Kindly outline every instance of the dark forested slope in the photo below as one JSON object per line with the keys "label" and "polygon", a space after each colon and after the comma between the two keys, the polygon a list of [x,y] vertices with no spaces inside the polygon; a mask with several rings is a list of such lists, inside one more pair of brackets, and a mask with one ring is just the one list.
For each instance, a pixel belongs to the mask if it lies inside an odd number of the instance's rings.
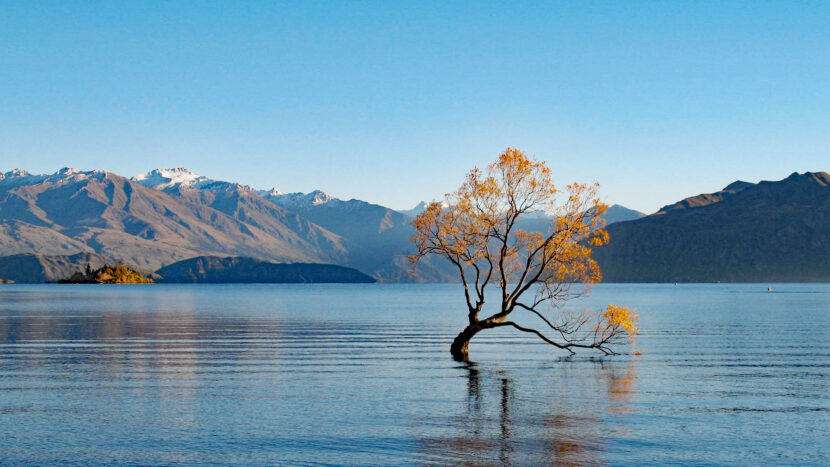
{"label": "dark forested slope", "polygon": [[830,175],[823,172],[802,174],[795,173],[782,181],[757,183],[735,182],[718,192],[691,197],[663,208],[655,214],[636,220],[608,225],[612,243],[596,251],[595,257],[602,267],[604,282],[749,281],[830,281]]}

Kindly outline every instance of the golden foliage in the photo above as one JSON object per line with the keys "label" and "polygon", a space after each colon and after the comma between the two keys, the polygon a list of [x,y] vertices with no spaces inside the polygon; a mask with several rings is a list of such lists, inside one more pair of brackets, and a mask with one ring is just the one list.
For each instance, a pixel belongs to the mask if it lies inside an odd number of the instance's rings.
{"label": "golden foliage", "polygon": [[[500,325],[517,306],[538,314],[535,307],[544,302],[558,303],[571,297],[570,288],[572,284],[587,285],[601,281],[600,268],[591,257],[593,249],[609,243],[609,238],[602,215],[608,207],[598,196],[599,185],[573,183],[560,190],[554,185],[551,171],[545,162],[529,158],[520,149],[508,148],[484,171],[476,168],[469,172],[465,181],[457,191],[446,195],[446,203],[434,202],[412,221],[416,232],[412,239],[418,250],[410,259],[415,266],[426,255],[434,254],[449,259],[457,268],[463,285],[471,324]],[[623,308],[610,308],[604,315],[604,329],[611,331],[608,341],[621,331],[627,331],[632,338],[636,317]],[[483,321],[478,316],[484,302],[484,288],[492,282],[502,289],[501,311]],[[552,219],[545,232],[524,231],[518,221],[528,215],[541,212]],[[530,303],[519,302],[520,297],[527,291],[537,294]]]}
{"label": "golden foliage", "polygon": [[634,326],[639,316],[632,310],[630,310],[626,307],[609,304],[603,316],[605,318],[607,325],[613,328],[620,328],[629,334],[629,339],[633,340],[636,336],[640,329],[641,328]]}
{"label": "golden foliage", "polygon": [[[411,258],[414,263],[426,254],[437,253],[463,265],[471,265],[480,261],[497,261],[501,264],[496,279],[506,281],[513,274],[527,268],[527,258],[531,259],[531,267],[538,267],[543,276],[555,279],[594,283],[601,279],[599,269],[590,257],[591,248],[607,244],[608,238],[601,215],[608,207],[597,198],[598,185],[573,184],[566,187],[566,197],[563,203],[557,204],[558,191],[552,180],[551,172],[544,162],[529,159],[523,152],[509,147],[484,173],[478,169],[472,170],[459,190],[446,196],[450,206],[444,208],[440,202],[433,202],[413,221],[417,232],[413,239],[419,252]],[[556,218],[549,233],[527,232],[516,227],[516,223],[522,216],[534,212],[543,212]]]}

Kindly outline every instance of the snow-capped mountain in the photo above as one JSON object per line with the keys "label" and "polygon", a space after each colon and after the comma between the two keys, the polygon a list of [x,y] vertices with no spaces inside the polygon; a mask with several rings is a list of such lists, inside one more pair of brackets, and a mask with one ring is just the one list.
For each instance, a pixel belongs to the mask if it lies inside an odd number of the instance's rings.
{"label": "snow-capped mountain", "polygon": [[[413,280],[407,273],[410,267],[405,259],[411,252],[410,237],[413,233],[409,218],[385,207],[354,199],[344,201],[319,190],[306,193],[284,193],[276,188],[269,190],[255,190],[248,186],[210,179],[183,168],[175,169],[159,169],[134,177],[133,181],[179,197],[203,204],[278,236],[287,227],[342,264],[357,268],[381,280]],[[442,271],[434,270],[431,278],[422,280],[447,280]],[[430,272],[429,266],[424,266],[422,276]]]}
{"label": "snow-capped mountain", "polygon": [[221,192],[231,190],[243,190],[253,192],[257,191],[248,186],[233,182],[221,181],[202,176],[186,168],[178,167],[180,168],[156,169],[149,172],[132,177],[131,181],[141,184],[141,185],[171,193],[177,193],[183,190],[193,189],[205,191]]}
{"label": "snow-capped mountain", "polygon": [[47,255],[99,254],[125,261],[148,271],[184,259],[199,256],[245,256],[280,262],[321,262],[353,267],[384,281],[434,281],[453,280],[450,269],[424,263],[415,277],[409,275],[410,265],[405,258],[412,253],[409,239],[413,232],[409,217],[387,208],[355,199],[343,201],[318,190],[307,193],[284,193],[276,189],[259,191],[238,183],[215,180],[184,168],[158,169],[130,178],[101,170],[83,171],[66,167],[52,174],[33,175],[21,169],[0,173],[0,256],[24,253]]}
{"label": "snow-capped mountain", "polygon": [[[15,183],[22,183],[29,178],[33,176],[30,173],[22,169],[17,168],[10,171],[4,173],[0,171],[0,182],[9,185]],[[44,175],[40,177],[46,177]]]}
{"label": "snow-capped mountain", "polygon": [[[133,182],[182,198],[190,203],[206,205],[240,221],[253,226],[276,238],[299,237],[335,262],[342,262],[347,255],[342,239],[299,215],[295,212],[265,198],[256,190],[249,186],[233,182],[221,181],[199,175],[185,168],[158,169],[132,178]],[[278,189],[267,191],[277,197],[283,196]]]}
{"label": "snow-capped mountain", "polygon": [[59,182],[71,180],[81,180],[93,177],[101,178],[105,176],[106,172],[97,170],[89,171],[82,171],[69,167],[65,167],[52,174],[32,174],[22,169],[18,168],[4,173],[0,172],[0,184],[3,188],[8,189],[14,186],[24,186],[39,183],[46,181]]}
{"label": "snow-capped mountain", "polygon": [[275,188],[272,189],[259,191],[258,194],[266,199],[287,209],[293,210],[298,209],[302,209],[314,206],[324,205],[332,201],[342,201],[320,190],[315,190],[308,193],[295,192],[297,193],[283,193]]}
{"label": "snow-capped mountain", "polygon": [[[430,203],[423,201],[419,202],[414,208],[407,210],[399,210],[399,212],[405,215],[413,218],[426,210],[426,208]],[[445,201],[440,201],[443,208],[449,207],[449,204]]]}
{"label": "snow-capped mountain", "polygon": [[424,211],[428,204],[424,201],[420,201],[414,208],[406,210],[399,210],[400,213],[413,218]]}
{"label": "snow-capped mountain", "polygon": [[145,186],[162,190],[166,190],[183,186],[187,186],[192,187],[210,181],[208,178],[197,174],[185,168],[160,169],[156,169],[146,173],[137,175],[131,178],[131,180]]}
{"label": "snow-capped mountain", "polygon": [[267,199],[293,212],[336,234],[347,241],[350,253],[348,265],[362,271],[369,271],[374,277],[387,281],[438,281],[455,280],[450,263],[443,264],[439,261],[426,260],[419,268],[418,274],[414,277],[409,274],[411,265],[406,258],[413,253],[411,238],[414,232],[410,217],[383,206],[356,199],[342,200],[317,190],[306,194],[298,193],[272,195],[260,192]]}
{"label": "snow-capped mountain", "polygon": [[68,167],[50,175],[33,175],[21,170],[3,173],[0,182],[0,255],[24,253],[53,254],[96,253],[123,260],[149,271],[181,259],[204,255],[232,255],[258,257],[275,261],[339,263],[348,255],[340,237],[295,214],[283,209],[246,190],[221,192],[182,188],[181,192],[168,191],[177,184],[208,186],[180,171],[175,183],[159,171],[155,176],[142,178],[147,184],[150,178],[159,188],[152,188],[110,172],[98,171],[83,172]]}
{"label": "snow-capped mountain", "polygon": [[280,196],[286,194],[281,191],[275,187],[269,190],[263,190],[257,191],[259,195],[265,198]]}

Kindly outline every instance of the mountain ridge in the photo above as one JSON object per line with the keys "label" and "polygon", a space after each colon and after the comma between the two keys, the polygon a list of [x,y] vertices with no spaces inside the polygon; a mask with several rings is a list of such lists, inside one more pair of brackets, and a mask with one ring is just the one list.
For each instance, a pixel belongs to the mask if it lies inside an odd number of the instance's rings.
{"label": "mountain ridge", "polygon": [[830,281],[830,183],[830,175],[824,172],[806,172],[802,174],[795,173],[780,181],[762,181],[756,184],[736,181],[718,192],[687,198],[641,219],[608,225],[611,243],[597,250],[594,255],[601,266],[605,282],[681,282]]}
{"label": "mountain ridge", "polygon": [[[54,249],[53,242],[62,240],[81,250],[123,258],[141,267],[153,269],[167,263],[207,253],[265,255],[272,259],[284,261],[329,261],[329,255],[297,235],[296,230],[306,228],[325,237],[324,232],[311,225],[299,225],[297,229],[282,228],[278,235],[221,211],[198,197],[176,196],[138,184],[124,177],[104,171],[81,172],[71,169],[63,170],[47,176],[16,175],[10,183],[7,176],[0,180],[0,232],[6,233],[0,240],[0,254],[31,252],[39,253]],[[29,235],[12,235],[25,227]]]}
{"label": "mountain ridge", "polygon": [[[342,200],[319,190],[306,193],[284,193],[277,189],[259,190],[243,184],[212,179],[183,168],[157,169],[129,178],[101,170],[83,171],[66,167],[52,174],[33,175],[20,168],[0,174],[0,255],[27,253],[58,255],[93,253],[120,259],[148,272],[178,261],[201,256],[236,256],[291,263],[329,263],[355,268],[381,281],[407,281],[424,282],[457,281],[456,273],[449,263],[439,258],[430,258],[421,263],[415,275],[410,275],[411,265],[406,258],[413,253],[411,216],[379,205],[356,199]],[[614,204],[605,215],[609,225],[639,218],[644,214]],[[521,228],[528,230],[547,229],[551,219],[529,217],[522,220]],[[755,185],[740,182],[726,188],[731,191]]]}

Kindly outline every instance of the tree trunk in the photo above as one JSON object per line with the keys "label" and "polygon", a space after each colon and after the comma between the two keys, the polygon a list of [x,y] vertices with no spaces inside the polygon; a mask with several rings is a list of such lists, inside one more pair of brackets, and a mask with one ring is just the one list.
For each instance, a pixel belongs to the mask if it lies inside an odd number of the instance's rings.
{"label": "tree trunk", "polygon": [[468,345],[473,336],[485,328],[480,321],[467,326],[453,341],[451,345],[450,351],[454,360],[466,362],[468,361]]}

